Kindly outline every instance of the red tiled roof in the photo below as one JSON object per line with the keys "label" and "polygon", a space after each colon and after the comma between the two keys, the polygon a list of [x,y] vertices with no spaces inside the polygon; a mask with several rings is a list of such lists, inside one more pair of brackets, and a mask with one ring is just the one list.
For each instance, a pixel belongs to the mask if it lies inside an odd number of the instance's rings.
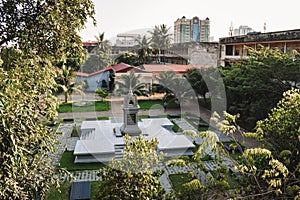
{"label": "red tiled roof", "polygon": [[82,45],[85,46],[95,46],[99,43],[96,41],[88,41],[86,42],[82,42]]}
{"label": "red tiled roof", "polygon": [[111,66],[105,68],[98,71],[94,72],[90,74],[88,75],[91,76],[92,76],[112,69],[115,73],[122,72],[126,72],[132,69],[133,67],[127,64],[123,63],[121,63]]}
{"label": "red tiled roof", "polygon": [[73,72],[71,73],[77,76],[81,76],[85,77],[89,76],[89,74],[81,72]]}
{"label": "red tiled roof", "polygon": [[189,69],[196,68],[207,68],[207,66],[189,65],[185,65],[167,64],[163,65],[159,64],[144,64],[143,67],[146,71],[153,72],[159,72],[172,71],[180,73],[184,73],[185,72]]}

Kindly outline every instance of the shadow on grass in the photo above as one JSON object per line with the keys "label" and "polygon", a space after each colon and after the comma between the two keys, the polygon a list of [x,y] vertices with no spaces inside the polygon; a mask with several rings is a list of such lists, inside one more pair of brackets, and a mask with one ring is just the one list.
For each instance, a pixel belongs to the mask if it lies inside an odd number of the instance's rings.
{"label": "shadow on grass", "polygon": [[72,102],[68,103],[64,103],[60,105],[57,111],[60,113],[71,112],[84,112],[101,111],[106,111],[110,110],[110,106],[108,101],[95,101],[94,100],[93,105],[85,106],[73,106],[73,104]]}
{"label": "shadow on grass", "polygon": [[73,151],[65,151],[62,156],[60,162],[60,168],[63,168],[69,171],[82,170],[97,170],[106,166],[106,165],[100,162],[98,163],[74,163],[75,157],[73,154]]}

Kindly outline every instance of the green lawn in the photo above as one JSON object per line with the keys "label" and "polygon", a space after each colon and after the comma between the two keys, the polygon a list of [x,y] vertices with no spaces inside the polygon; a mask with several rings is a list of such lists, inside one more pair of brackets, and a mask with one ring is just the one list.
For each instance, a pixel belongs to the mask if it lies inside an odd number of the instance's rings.
{"label": "green lawn", "polygon": [[178,192],[179,191],[182,189],[182,185],[190,181],[191,181],[191,176],[190,178],[188,173],[183,173],[181,174],[171,174],[170,173],[169,178],[173,186],[173,189]]}
{"label": "green lawn", "polygon": [[74,163],[75,157],[73,154],[73,151],[65,151],[62,156],[60,162],[60,167],[63,168],[67,169],[68,171],[81,170],[96,170],[106,166],[102,163],[76,163],[76,164]]}
{"label": "green lawn", "polygon": [[138,120],[145,119],[149,118],[149,115],[138,115]]}
{"label": "green lawn", "polygon": [[[48,195],[46,195],[45,200],[65,200],[69,199],[70,196],[71,186],[72,183],[70,182],[62,182],[59,189],[57,188],[51,188],[48,193]],[[96,196],[98,189],[99,181],[91,181],[91,200],[96,200]],[[61,192],[58,191],[61,190]]]}
{"label": "green lawn", "polygon": [[174,122],[173,121],[171,122],[175,125],[172,127],[172,129],[174,132],[178,132],[181,131],[180,127]]}
{"label": "green lawn", "polygon": [[71,187],[71,182],[63,182],[61,183],[60,184],[60,188],[57,188],[53,187],[49,189],[47,196],[46,194],[45,200],[65,200],[69,199]]}
{"label": "green lawn", "polygon": [[109,117],[105,116],[101,116],[97,117],[97,120],[109,120]]}
{"label": "green lawn", "polygon": [[93,105],[91,106],[72,106],[74,105],[70,102],[71,103],[64,103],[59,106],[58,111],[59,113],[70,112],[84,112],[101,111],[105,111],[110,110],[110,106],[108,101],[95,101]]}
{"label": "green lawn", "polygon": [[[161,109],[163,105],[163,104],[162,100],[139,100],[138,103],[140,107],[140,109]],[[158,106],[153,106],[155,105],[160,105]]]}

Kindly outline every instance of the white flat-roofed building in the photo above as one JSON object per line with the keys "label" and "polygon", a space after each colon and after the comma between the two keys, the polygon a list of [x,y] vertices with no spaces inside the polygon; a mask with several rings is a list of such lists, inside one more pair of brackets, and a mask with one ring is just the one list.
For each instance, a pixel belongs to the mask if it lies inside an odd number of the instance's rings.
{"label": "white flat-roofed building", "polygon": [[[109,120],[102,120],[98,121],[83,121],[81,128],[82,134],[79,141],[77,141],[74,152],[75,158],[75,163],[105,162],[107,162],[114,158],[118,157],[120,152],[120,148],[125,147],[125,139],[121,135],[117,135],[123,123],[116,123]],[[149,118],[147,119],[143,119],[137,123],[147,141],[153,138],[157,138],[159,142],[157,148],[158,152],[166,153],[167,157],[168,156],[193,155],[192,149],[196,146],[184,135],[171,132],[173,124],[168,118]]]}

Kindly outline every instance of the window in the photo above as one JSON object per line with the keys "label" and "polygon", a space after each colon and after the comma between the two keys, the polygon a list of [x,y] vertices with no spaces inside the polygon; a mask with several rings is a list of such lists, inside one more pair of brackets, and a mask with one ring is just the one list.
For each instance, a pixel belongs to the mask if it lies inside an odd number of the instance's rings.
{"label": "window", "polygon": [[224,51],[226,51],[225,53],[228,57],[229,55],[232,56],[233,54],[233,46],[231,45],[226,45],[226,50]]}

